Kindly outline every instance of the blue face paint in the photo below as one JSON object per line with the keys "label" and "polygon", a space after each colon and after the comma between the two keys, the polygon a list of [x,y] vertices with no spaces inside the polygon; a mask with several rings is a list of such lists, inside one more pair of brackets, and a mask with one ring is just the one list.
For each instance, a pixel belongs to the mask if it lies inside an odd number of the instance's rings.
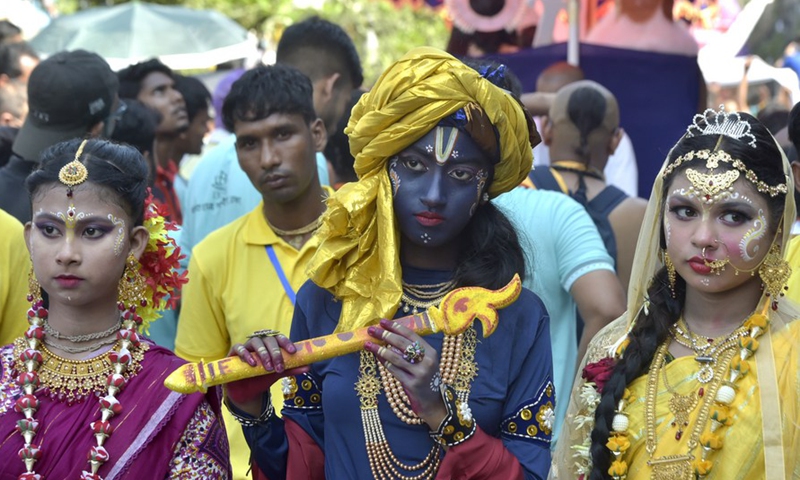
{"label": "blue face paint", "polygon": [[450,127],[436,127],[419,140],[390,159],[388,169],[394,192],[394,211],[401,233],[405,240],[421,246],[438,247],[453,242],[469,222],[493,173],[493,165],[468,134]]}

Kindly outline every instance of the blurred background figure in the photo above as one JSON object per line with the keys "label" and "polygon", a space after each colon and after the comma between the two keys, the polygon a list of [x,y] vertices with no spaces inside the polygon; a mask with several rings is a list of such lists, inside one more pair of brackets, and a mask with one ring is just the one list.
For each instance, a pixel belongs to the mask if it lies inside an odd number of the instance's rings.
{"label": "blurred background figure", "polygon": [[[616,186],[630,196],[638,196],[638,170],[635,153],[630,138],[622,129],[619,143],[614,151],[609,157],[603,171],[607,184]],[[571,65],[565,62],[559,62],[548,67],[539,75],[536,85],[536,92],[555,94],[564,86],[577,81],[584,80],[584,73],[579,67]],[[547,165],[551,164],[549,146],[542,142],[534,148],[534,165]],[[542,125],[547,122],[547,116],[536,117],[537,125],[541,132]]]}
{"label": "blurred background figure", "polygon": [[31,73],[39,62],[39,58],[35,51],[24,41],[8,42],[0,41],[0,166],[5,165],[11,157],[11,146],[28,113],[27,83]]}
{"label": "blurred background figure", "polygon": [[178,170],[178,163],[182,155],[177,146],[180,135],[189,128],[189,119],[184,98],[176,88],[173,71],[156,58],[129,66],[117,73],[120,84],[120,98],[134,99],[159,112],[162,122],[156,127],[156,137],[153,149],[153,156],[155,167],[155,174],[153,186],[153,195],[168,208],[168,219],[180,225],[182,221],[181,206],[174,186]]}

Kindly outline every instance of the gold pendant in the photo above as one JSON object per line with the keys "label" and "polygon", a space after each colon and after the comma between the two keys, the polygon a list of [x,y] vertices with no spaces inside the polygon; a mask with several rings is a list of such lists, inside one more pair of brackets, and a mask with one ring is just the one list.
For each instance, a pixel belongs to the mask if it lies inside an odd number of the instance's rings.
{"label": "gold pendant", "polygon": [[669,401],[669,411],[673,414],[675,419],[672,425],[677,426],[678,430],[675,436],[676,441],[680,441],[682,437],[684,428],[688,427],[689,423],[689,416],[696,406],[700,397],[694,394],[690,395],[684,395],[673,393],[673,394]]}
{"label": "gold pendant", "polygon": [[661,457],[646,462],[652,469],[650,476],[651,480],[695,480],[694,472],[692,466],[693,457],[690,455],[674,455]]}

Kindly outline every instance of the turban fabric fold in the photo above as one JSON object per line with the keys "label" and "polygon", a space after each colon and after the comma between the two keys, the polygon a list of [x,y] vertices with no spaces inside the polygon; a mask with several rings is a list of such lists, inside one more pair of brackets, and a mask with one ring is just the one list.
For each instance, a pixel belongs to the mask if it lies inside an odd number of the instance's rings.
{"label": "turban fabric fold", "polygon": [[387,159],[405,149],[428,133],[443,119],[470,104],[477,104],[484,112],[498,132],[500,151],[489,193],[491,198],[515,188],[530,172],[533,158],[527,114],[511,95],[485,79],[477,72],[445,52],[429,47],[413,49],[385,71],[369,93],[364,94],[353,110],[345,133],[349,136],[350,148],[355,160],[354,168],[360,180],[345,185],[328,199],[322,225],[317,233],[320,245],[308,268],[309,277],[318,285],[329,290],[344,304],[336,332],[345,332],[394,316],[402,294],[401,268],[399,258],[399,235],[394,216],[392,190],[386,167]]}

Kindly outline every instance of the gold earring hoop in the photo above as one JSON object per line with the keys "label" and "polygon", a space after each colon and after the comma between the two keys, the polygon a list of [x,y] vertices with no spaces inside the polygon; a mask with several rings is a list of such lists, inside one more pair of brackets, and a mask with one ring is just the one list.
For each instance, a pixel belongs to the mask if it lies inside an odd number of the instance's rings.
{"label": "gold earring hoop", "polygon": [[677,277],[675,267],[668,254],[666,250],[663,250],[663,254],[665,269],[666,267],[671,296],[673,299],[677,298],[676,291],[676,281]]}
{"label": "gold earring hoop", "polygon": [[37,304],[43,301],[41,290],[41,287],[36,276],[32,265],[31,265],[28,276],[28,286],[29,292],[27,296],[27,300],[32,304]]}
{"label": "gold earring hoop", "polygon": [[140,270],[140,265],[133,253],[129,253],[127,258],[124,272],[119,282],[118,293],[118,300],[120,304],[124,309],[135,310],[137,306],[146,306],[146,302],[144,296],[146,285],[145,279]]}

